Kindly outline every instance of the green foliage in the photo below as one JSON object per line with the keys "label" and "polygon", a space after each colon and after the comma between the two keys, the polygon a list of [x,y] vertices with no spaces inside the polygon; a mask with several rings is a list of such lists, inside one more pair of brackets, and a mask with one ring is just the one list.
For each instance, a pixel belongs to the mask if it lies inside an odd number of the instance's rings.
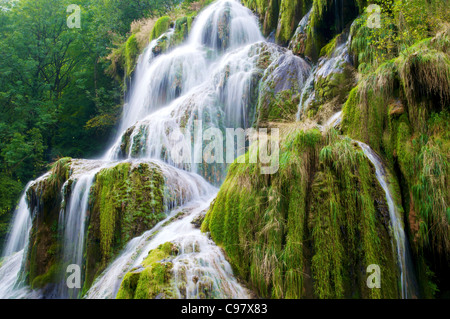
{"label": "green foliage", "polygon": [[448,22],[450,18],[449,4],[447,0],[443,1],[437,0],[419,0],[415,1],[395,0],[380,0],[374,2],[381,6],[381,28],[370,28],[366,26],[369,19],[369,14],[365,13],[360,17],[354,25],[352,30],[353,36],[352,49],[357,58],[358,63],[361,71],[368,67],[375,68],[385,61],[394,58],[402,51],[418,42],[433,35],[436,31],[440,29],[443,22]]}
{"label": "green foliage", "polygon": [[[26,182],[43,173],[46,164],[61,156],[90,157],[97,155],[104,147],[120,115],[122,102],[121,82],[111,78],[105,71],[111,67],[113,61],[105,58],[114,46],[130,29],[131,22],[144,17],[162,15],[179,4],[180,0],[145,0],[131,1],[113,0],[103,1],[81,0],[76,3],[81,7],[81,29],[68,29],[66,7],[74,2],[67,0],[22,0],[11,4],[2,2],[2,6],[9,10],[0,10],[0,48],[2,55],[0,62],[0,195],[0,244],[6,233],[7,225],[20,193],[19,188],[24,187]],[[137,53],[135,42],[129,41],[127,48],[127,70],[130,74],[134,67]]]}

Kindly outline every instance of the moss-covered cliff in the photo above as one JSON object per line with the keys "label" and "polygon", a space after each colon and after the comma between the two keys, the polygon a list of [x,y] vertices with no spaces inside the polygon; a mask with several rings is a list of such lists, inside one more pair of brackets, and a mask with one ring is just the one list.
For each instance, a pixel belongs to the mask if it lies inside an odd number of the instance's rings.
{"label": "moss-covered cliff", "polygon": [[[112,167],[103,169],[96,174],[90,192],[89,206],[88,210],[83,273],[85,291],[89,288],[96,276],[104,270],[108,263],[130,239],[140,235],[165,217],[165,208],[164,194],[165,180],[159,167],[150,163],[142,163],[134,164],[127,162]],[[32,288],[45,288],[50,289],[61,281],[65,273],[65,267],[62,256],[63,252],[64,226],[61,216],[70,203],[73,187],[76,183],[78,171],[90,162],[80,164],[80,160],[62,159],[55,164],[50,173],[32,186],[28,192],[30,208],[35,214],[31,235],[26,268],[29,282]]]}
{"label": "moss-covered cliff", "polygon": [[[389,221],[384,194],[374,177],[374,169],[356,144],[348,139],[339,139],[334,131],[324,137],[318,130],[304,132],[295,131],[282,143],[279,173],[272,176],[260,175],[258,165],[234,164],[230,169],[229,174],[203,224],[202,230],[211,232],[212,239],[224,248],[238,274],[247,280],[261,297],[286,298],[302,298],[306,297],[333,298],[353,297],[368,298],[398,298],[396,258],[392,249],[389,233]],[[383,289],[372,291],[366,287],[365,265],[378,263],[385,274]]]}

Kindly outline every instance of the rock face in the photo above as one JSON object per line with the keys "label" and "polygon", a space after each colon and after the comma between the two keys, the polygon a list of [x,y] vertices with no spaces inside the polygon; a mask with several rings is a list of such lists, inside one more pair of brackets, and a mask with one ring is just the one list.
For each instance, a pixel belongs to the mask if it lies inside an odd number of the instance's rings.
{"label": "rock face", "polygon": [[[152,164],[142,163],[135,165],[131,163],[123,163],[116,166],[100,170],[95,176],[91,189],[91,194],[88,206],[86,241],[86,262],[83,274],[85,289],[89,287],[95,277],[103,270],[114,255],[131,239],[151,228],[159,221],[165,218],[164,185],[164,177],[158,166]],[[68,211],[72,200],[78,200],[71,198],[74,186],[80,178],[78,170],[93,164],[88,162],[84,162],[68,159],[63,159],[57,162],[49,174],[31,187],[28,192],[30,208],[35,214],[31,235],[27,269],[29,273],[28,280],[32,288],[45,288],[49,291],[58,285],[65,271],[64,258],[64,228],[74,226],[61,220],[64,211]],[[100,166],[101,163],[92,167]]]}
{"label": "rock face", "polygon": [[272,63],[265,72],[261,82],[258,109],[258,126],[267,121],[282,120],[290,120],[294,119],[298,109],[302,88],[311,70],[310,65],[302,59],[292,54],[284,54]]}
{"label": "rock face", "polygon": [[263,33],[267,36],[274,32],[277,43],[284,46],[287,45],[295,31],[298,24],[302,18],[308,11],[311,8],[312,0],[275,0],[265,1],[259,0],[255,1],[245,0],[241,2],[258,14],[262,25]]}

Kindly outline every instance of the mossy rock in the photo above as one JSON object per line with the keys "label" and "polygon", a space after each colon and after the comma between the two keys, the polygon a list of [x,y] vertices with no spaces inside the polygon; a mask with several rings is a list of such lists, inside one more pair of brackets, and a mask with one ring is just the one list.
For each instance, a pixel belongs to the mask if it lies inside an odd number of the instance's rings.
{"label": "mossy rock", "polygon": [[52,265],[51,266],[47,272],[34,278],[31,284],[31,289],[39,289],[43,288],[47,285],[53,283],[57,283],[60,279],[61,281],[61,276],[60,276],[63,270],[63,268],[58,264],[56,263]]}
{"label": "mossy rock", "polygon": [[[320,166],[312,184],[311,194],[312,198],[309,215],[308,226],[312,235],[312,275],[315,282],[314,286],[315,294],[320,298],[397,298],[401,297],[397,282],[400,276],[397,267],[397,257],[392,249],[390,231],[390,219],[384,193],[376,179],[374,169],[359,147],[348,138],[336,141],[321,150],[320,155]],[[381,289],[368,289],[366,283],[367,276],[365,270],[370,264],[376,264],[380,266],[383,276],[383,284]],[[401,210],[401,201],[396,204]]]}
{"label": "mossy rock", "polygon": [[172,276],[171,272],[172,264],[169,260],[170,258],[178,253],[177,246],[171,243],[166,243],[153,250],[152,250],[144,261],[141,268],[132,271],[127,273],[122,281],[120,288],[116,297],[118,299],[152,299],[159,298],[170,299],[175,297],[171,280]]}
{"label": "mossy rock", "polygon": [[303,16],[306,15],[311,6],[312,2],[311,0],[282,0],[280,6],[280,11],[277,25],[276,36],[277,43],[283,45],[287,45],[291,39],[294,34],[299,23]]}
{"label": "mossy rock", "polygon": [[164,193],[164,177],[158,166],[148,163],[133,164],[129,163],[122,163],[117,166],[100,171],[95,178],[91,203],[90,219],[87,238],[86,261],[86,278],[84,292],[88,289],[97,275],[107,266],[109,261],[120,251],[129,240],[140,235],[145,231],[152,228],[160,221],[165,218]]}
{"label": "mossy rock", "polygon": [[150,37],[150,41],[151,41],[158,38],[165,32],[170,28],[171,22],[171,18],[168,16],[163,16],[157,20],[151,32]]}
{"label": "mossy rock", "polygon": [[282,121],[293,120],[297,112],[303,83],[306,79],[311,69],[310,65],[302,59],[292,54],[284,54],[270,65],[261,81],[258,107],[257,122],[258,125],[270,121]]}
{"label": "mossy rock", "polygon": [[[27,254],[25,267],[27,276],[26,280],[32,285],[40,288],[56,280],[54,275],[58,257],[61,247],[58,234],[58,220],[62,201],[66,199],[62,195],[62,188],[65,182],[70,178],[72,158],[62,158],[52,165],[52,168],[47,178],[41,180],[30,187],[27,192],[27,200],[31,211],[35,212],[35,216],[30,234],[29,248]],[[70,182],[66,190],[70,190]],[[37,278],[39,279],[34,283]]]}
{"label": "mossy rock", "polygon": [[133,33],[128,39],[125,45],[125,55],[126,75],[129,77],[135,69],[136,63],[140,53],[139,46],[135,35]]}

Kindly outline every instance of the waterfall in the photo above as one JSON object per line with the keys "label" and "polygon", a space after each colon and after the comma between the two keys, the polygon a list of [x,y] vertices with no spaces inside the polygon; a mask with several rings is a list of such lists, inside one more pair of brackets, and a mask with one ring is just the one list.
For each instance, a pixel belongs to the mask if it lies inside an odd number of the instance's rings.
{"label": "waterfall", "polygon": [[343,71],[343,67],[347,64],[351,64],[351,57],[349,51],[351,40],[352,40],[350,34],[346,41],[340,44],[337,44],[330,56],[321,57],[308,78],[302,92],[297,114],[297,120],[299,121],[304,111],[316,97],[315,94],[314,84],[317,83],[320,78],[326,78],[330,76],[334,73],[340,73]]}
{"label": "waterfall", "polygon": [[[114,142],[101,160],[71,160],[68,180],[63,186],[59,222],[59,233],[62,241],[61,258],[62,265],[75,264],[84,266],[86,219],[88,215],[90,191],[98,173],[102,170],[125,162],[134,165],[141,163],[153,163],[161,169],[165,180],[164,201],[167,208],[167,219],[139,237],[132,239],[96,280],[85,298],[115,298],[124,273],[139,268],[149,251],[168,241],[179,247],[179,253],[173,259],[173,286],[178,298],[200,298],[202,287],[207,287],[211,298],[249,298],[249,293],[234,279],[233,272],[222,251],[210,239],[190,222],[206,211],[218,190],[210,184],[212,179],[218,185],[226,172],[226,164],[217,164],[217,170],[208,170],[197,153],[202,143],[197,144],[193,154],[187,154],[189,160],[180,164],[169,154],[178,141],[171,139],[171,135],[185,130],[192,131],[197,121],[202,121],[204,129],[213,128],[224,132],[226,128],[247,128],[253,124],[252,112],[256,109],[260,81],[269,65],[291,53],[265,41],[260,31],[257,18],[236,0],[218,0],[203,10],[195,19],[189,37],[185,43],[159,54],[154,52],[160,39],[153,40],[139,58],[126,99],[118,134]],[[12,234],[5,249],[8,253],[18,251],[3,260],[0,270],[0,293],[7,297],[34,297],[26,287],[18,289],[16,284],[23,258],[28,254],[26,250],[31,222],[24,195],[14,220]],[[79,289],[67,290],[64,277],[45,297],[56,298],[81,297]],[[301,72],[301,85],[308,74]],[[173,33],[172,29],[160,37],[169,36]],[[35,182],[48,178],[48,173]],[[289,59],[302,60],[289,55]],[[189,138],[185,143],[192,143]],[[174,218],[181,213],[182,217]]]}
{"label": "waterfall", "polygon": [[[64,270],[69,264],[83,265],[83,257],[85,242],[85,235],[86,231],[85,227],[87,212],[89,208],[89,195],[91,187],[94,181],[95,175],[100,169],[98,169],[81,176],[76,180],[67,207],[63,207],[60,214],[59,221],[60,232],[63,239],[63,248],[61,260],[64,266]],[[65,273],[63,273],[60,284],[57,289],[57,298],[77,298],[79,293],[79,288],[68,289],[65,278]],[[67,186],[63,185],[63,193]]]}
{"label": "waterfall", "polygon": [[26,187],[21,197],[17,208],[14,214],[12,223],[12,227],[7,238],[6,244],[3,251],[1,256],[5,257],[10,256],[14,253],[24,249],[28,241],[30,228],[31,228],[31,216],[26,199],[26,193],[31,183],[29,183]]}
{"label": "waterfall", "polygon": [[[172,260],[174,280],[173,284],[179,298],[186,298],[191,299],[199,297],[199,285],[208,285],[215,298],[248,298],[249,294],[247,290],[238,284],[229,265],[220,249],[209,239],[191,224],[192,220],[207,209],[215,195],[207,199],[199,199],[177,209],[170,214],[167,219],[159,223],[156,227],[131,241],[116,260],[112,263],[96,281],[88,292],[85,298],[114,298],[118,292],[123,276],[128,272],[134,269],[138,269],[150,250],[157,248],[161,244],[168,242],[179,245],[180,253]],[[169,222],[181,213],[183,213],[183,218]],[[194,278],[199,278],[196,283]]]}
{"label": "waterfall", "polygon": [[[259,54],[265,51],[277,58],[281,53],[277,48],[264,43],[256,18],[250,11],[235,1],[219,0],[208,7],[196,18],[190,36],[185,44],[155,58],[150,52],[155,43],[151,43],[139,60],[134,83],[121,125],[119,137],[106,155],[106,160],[113,161],[123,158],[127,160],[150,160],[160,165],[168,178],[166,182],[172,190],[180,188],[193,190],[188,200],[170,206],[172,211],[165,220],[141,236],[130,241],[121,253],[97,279],[85,297],[90,298],[115,298],[124,275],[133,269],[138,269],[148,252],[166,242],[171,242],[179,247],[179,253],[173,261],[173,284],[179,298],[199,298],[201,284],[214,292],[214,298],[248,298],[250,294],[234,279],[231,267],[220,249],[209,239],[191,224],[192,220],[208,208],[217,191],[200,177],[194,154],[190,154],[188,163],[180,164],[173,161],[168,151],[173,149],[175,141],[170,140],[170,133],[178,132],[185,128],[192,130],[196,120],[204,121],[208,127],[213,127],[223,131],[225,127],[246,128],[251,124],[248,116],[251,91],[257,89],[255,77],[262,76],[263,71],[258,65]],[[179,212],[184,212],[183,218],[170,222]],[[189,178],[183,179],[179,176],[187,174]],[[123,145],[128,138],[130,145]]]}
{"label": "waterfall", "polygon": [[401,213],[399,211],[394,201],[393,196],[389,188],[389,183],[387,179],[387,173],[381,160],[375,152],[367,145],[358,141],[358,144],[361,148],[366,156],[375,167],[376,171],[376,177],[379,183],[386,195],[386,200],[388,205],[390,220],[394,242],[394,247],[396,248],[398,264],[400,272],[401,295],[404,299],[417,297],[417,287],[412,266],[412,261],[410,255],[408,242],[404,230],[404,224]]}
{"label": "waterfall", "polygon": [[26,199],[26,193],[31,183],[29,183],[22,195],[13,217],[12,226],[10,231],[3,251],[1,256],[3,257],[0,267],[0,299],[7,298],[18,298],[26,296],[28,292],[26,288],[23,284],[23,279],[20,273],[26,253],[26,248],[28,244],[29,234],[31,227],[31,216]]}
{"label": "waterfall", "polygon": [[[223,130],[225,125],[229,127],[247,127],[251,124],[247,117],[250,92],[258,87],[253,80],[260,70],[257,64],[260,51],[267,49],[260,43],[264,40],[260,32],[257,20],[250,10],[233,0],[218,0],[204,10],[195,20],[189,37],[185,44],[175,48],[164,54],[154,57],[151,52],[157,42],[152,42],[140,58],[135,77],[134,86],[131,90],[120,127],[120,134],[105,158],[109,160],[116,160],[122,158],[136,158],[159,159],[181,168],[196,171],[193,155],[191,165],[178,165],[170,160],[167,150],[174,148],[169,138],[170,134],[184,128],[191,128],[194,120],[202,120],[210,126]],[[126,149],[121,149],[125,137],[129,137],[131,142]],[[278,51],[274,48],[268,48],[275,54]],[[221,123],[221,117],[225,117],[226,123]]]}

